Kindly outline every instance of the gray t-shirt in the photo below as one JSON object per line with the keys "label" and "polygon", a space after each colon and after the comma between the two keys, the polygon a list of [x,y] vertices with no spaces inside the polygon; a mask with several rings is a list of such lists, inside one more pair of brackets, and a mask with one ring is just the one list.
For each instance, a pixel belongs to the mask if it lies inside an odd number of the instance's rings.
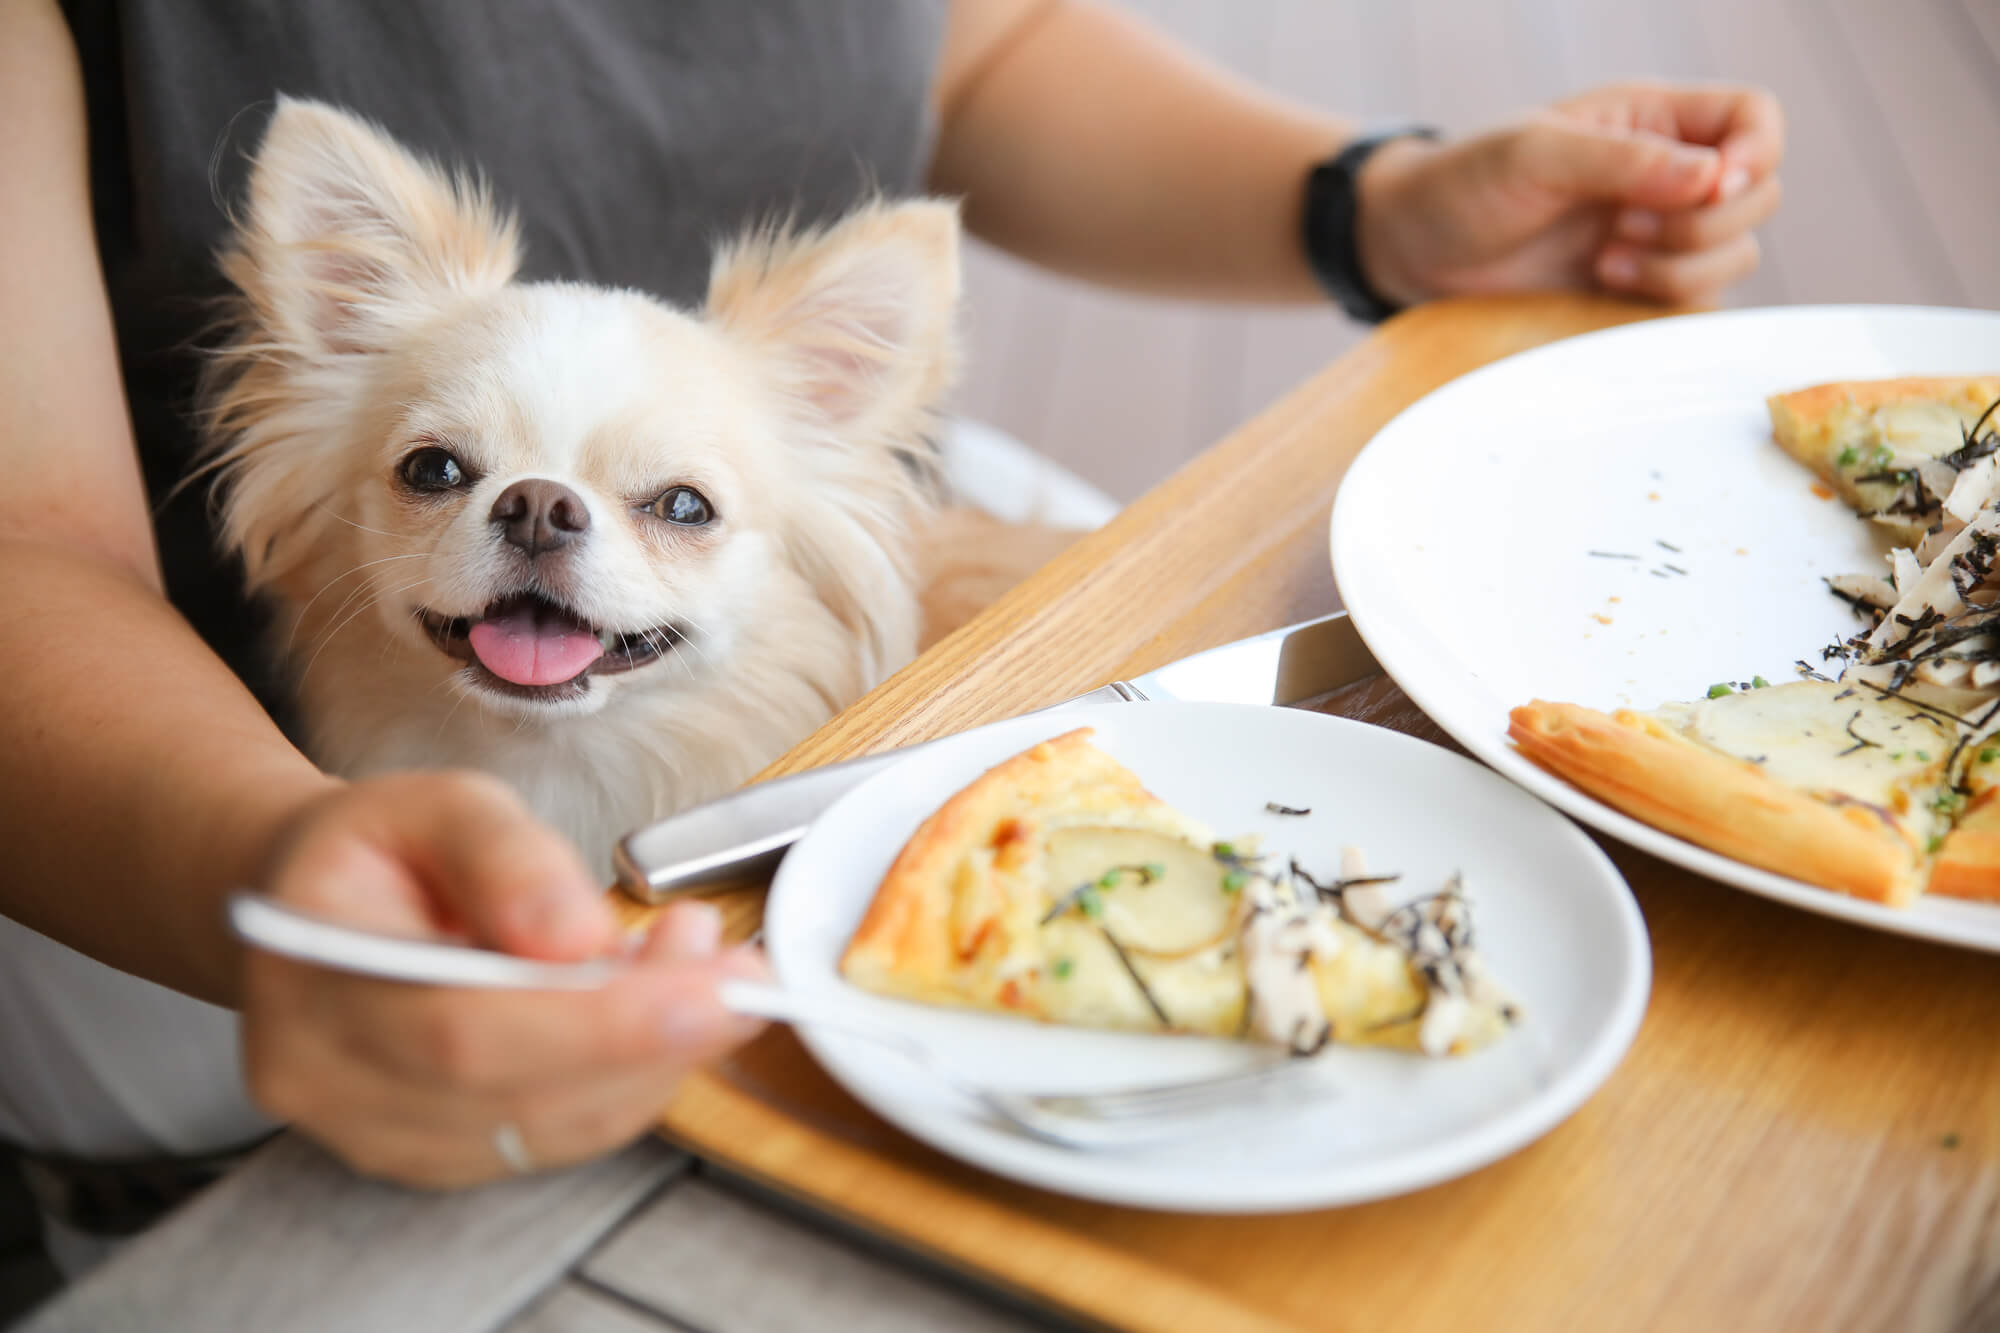
{"label": "gray t-shirt", "polygon": [[403,143],[439,161],[479,167],[522,220],[527,276],[635,287],[685,305],[700,300],[713,242],[747,225],[784,215],[810,222],[835,215],[872,190],[894,195],[921,190],[933,142],[932,84],[946,0],[62,0],[85,70],[96,231],[171,598],[208,641],[280,713],[283,701],[259,663],[260,616],[244,601],[239,571],[217,556],[205,495],[195,486],[166,498],[185,472],[196,440],[190,423],[199,344],[223,288],[213,260],[247,176],[247,164],[279,92],[331,101],[378,122]]}

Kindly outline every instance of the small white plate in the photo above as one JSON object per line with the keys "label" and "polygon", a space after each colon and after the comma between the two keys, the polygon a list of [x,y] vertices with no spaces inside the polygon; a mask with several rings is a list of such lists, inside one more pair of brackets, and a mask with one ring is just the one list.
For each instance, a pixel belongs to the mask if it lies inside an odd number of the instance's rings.
{"label": "small white plate", "polygon": [[[1650,957],[1641,917],[1614,866],[1580,831],[1540,803],[1469,761],[1396,732],[1322,715],[1278,708],[1161,702],[1072,709],[1059,719],[1024,718],[964,734],[916,754],[856,789],[821,816],[780,867],[765,918],[765,943],[782,984],[803,993],[839,988],[943,1055],[956,1073],[997,1087],[1084,1091],[1192,1077],[1248,1064],[1262,1049],[1222,1040],[1088,1031],[881,999],[849,988],[836,963],[891,862],[924,818],[987,768],[1055,734],[1089,724],[1099,745],[1133,769],[1153,792],[1226,835],[1264,834],[1267,847],[1332,870],[1345,843],[1363,847],[1372,869],[1402,871],[1408,898],[1436,889],[1455,870],[1463,870],[1483,954],[1524,1003],[1526,1022],[1493,1047],[1465,1058],[1436,1060],[1391,1051],[1329,1048],[1318,1070],[1328,1089],[1277,1116],[1246,1111],[1241,1130],[1151,1149],[1081,1153],[1027,1139],[884,1046],[805,1027],[800,1037],[831,1075],[881,1116],[942,1151],[1016,1180],[1096,1200],[1192,1212],[1282,1211],[1340,1205],[1413,1190],[1475,1169],[1531,1142],[1572,1113],[1616,1067],[1638,1027],[1649,989]],[[1304,818],[1268,814],[1267,800],[1312,809]]]}
{"label": "small white plate", "polygon": [[1813,493],[1814,478],[1772,442],[1765,396],[1835,379],[1985,373],[2000,368],[2000,314],[1902,307],[1800,307],[1676,317],[1576,337],[1500,361],[1439,388],[1394,419],[1370,442],[1346,476],[1332,513],[1332,559],[1344,603],[1379,662],[1421,708],[1470,751],[1530,791],[1609,834],[1706,876],[1822,914],[1963,946],[2000,952],[2000,907],[1926,896],[1908,909],[1888,909],[1751,867],[1649,827],[1595,800],[1524,759],[1506,739],[1509,709],[1537,697],[1608,709],[1698,698],[1715,682],[1796,679],[1794,663],[1858,627],[1852,613],[1824,590],[1824,575],[1886,571],[1878,538],[1843,503]]}

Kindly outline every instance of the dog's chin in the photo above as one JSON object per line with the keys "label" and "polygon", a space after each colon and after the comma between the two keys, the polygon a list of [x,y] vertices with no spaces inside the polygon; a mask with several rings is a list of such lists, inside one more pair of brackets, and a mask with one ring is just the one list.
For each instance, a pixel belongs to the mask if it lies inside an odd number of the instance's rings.
{"label": "dog's chin", "polygon": [[[414,614],[433,647],[463,665],[450,679],[459,693],[508,716],[549,719],[594,714],[634,675],[649,675],[686,642],[686,629],[672,621],[633,631],[602,630],[565,605],[535,592],[522,592],[495,600],[477,615],[452,617],[421,607]],[[535,669],[521,670],[522,649],[502,650],[497,662],[479,649],[482,625],[491,631],[484,642],[527,639],[534,644],[528,655]],[[546,643],[561,657],[582,657],[577,645],[595,642],[596,654],[573,671],[560,664],[551,669],[540,661]]]}

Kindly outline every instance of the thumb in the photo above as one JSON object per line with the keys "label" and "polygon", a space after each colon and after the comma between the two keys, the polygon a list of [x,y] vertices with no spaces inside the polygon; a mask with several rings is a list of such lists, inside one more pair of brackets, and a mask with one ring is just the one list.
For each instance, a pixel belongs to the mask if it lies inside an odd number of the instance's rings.
{"label": "thumb", "polygon": [[1697,205],[1711,193],[1721,168],[1721,156],[1715,148],[1684,143],[1652,132],[1608,130],[1552,118],[1534,122],[1518,131],[1511,146],[1515,170],[1536,185],[1577,198],[1623,203],[1650,209],[1678,209]]}
{"label": "thumb", "polygon": [[433,898],[477,943],[526,956],[562,961],[591,957],[615,948],[618,936],[615,915],[575,848],[553,829],[534,817],[505,785],[478,773],[412,774],[383,796],[383,834],[426,886]]}

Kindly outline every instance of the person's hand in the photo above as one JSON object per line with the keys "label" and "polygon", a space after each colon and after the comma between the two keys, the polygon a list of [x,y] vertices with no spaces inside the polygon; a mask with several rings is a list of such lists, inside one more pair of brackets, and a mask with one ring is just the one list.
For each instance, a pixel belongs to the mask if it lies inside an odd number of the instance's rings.
{"label": "person's hand", "polygon": [[1358,244],[1364,270],[1380,295],[1401,305],[1440,295],[1532,289],[1596,287],[1676,303],[1704,304],[1755,269],[1760,252],[1753,232],[1779,205],[1784,120],[1774,97],[1754,88],[1629,83],[1593,90],[1497,130],[1450,144],[1398,139],[1378,150],[1361,171]]}
{"label": "person's hand", "polygon": [[[719,951],[721,919],[712,906],[687,902],[663,915],[623,976],[596,992],[517,992],[426,987],[358,977],[247,949],[243,993],[245,1060],[250,1090],[266,1111],[301,1128],[361,1172],[423,1187],[469,1186],[526,1166],[552,1167],[598,1155],[639,1135],[653,1121],[680,1075],[751,1037],[761,1025],[724,1011],[714,989],[722,978],[765,975],[755,950]],[[481,775],[431,773],[372,779],[339,789],[295,818],[275,859],[268,891],[289,905],[358,927],[405,935],[445,938],[548,960],[580,960],[617,951],[620,936],[613,912],[570,844],[531,815],[505,785]]]}

